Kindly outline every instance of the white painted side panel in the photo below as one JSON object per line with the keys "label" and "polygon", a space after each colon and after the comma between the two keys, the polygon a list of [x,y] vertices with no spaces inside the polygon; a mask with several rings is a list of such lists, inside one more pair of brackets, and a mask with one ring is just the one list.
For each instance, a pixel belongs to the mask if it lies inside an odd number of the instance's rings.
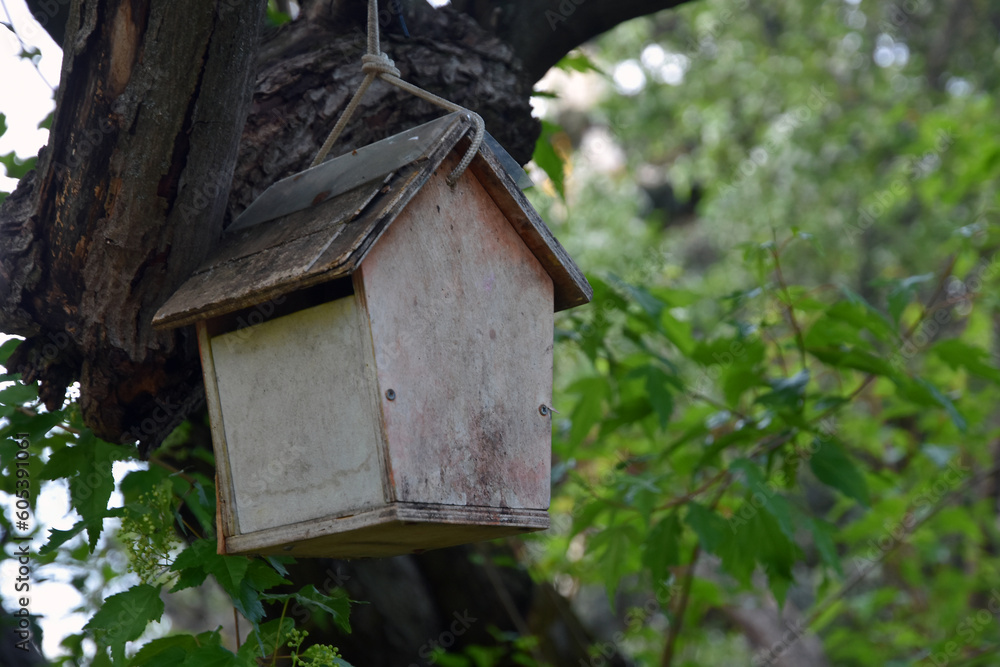
{"label": "white painted side panel", "polygon": [[[442,165],[370,252],[361,268],[365,304],[370,317],[392,477],[397,501],[503,508],[547,509],[550,495],[551,421],[538,408],[550,404],[552,380],[553,282],[473,175],[467,172],[453,190],[444,181],[455,159],[454,155]],[[394,390],[395,400],[386,400],[385,391]]]}
{"label": "white painted side panel", "polygon": [[380,463],[381,437],[375,412],[370,349],[354,295],[213,338],[212,345],[240,534],[348,512],[383,504],[384,494]]}

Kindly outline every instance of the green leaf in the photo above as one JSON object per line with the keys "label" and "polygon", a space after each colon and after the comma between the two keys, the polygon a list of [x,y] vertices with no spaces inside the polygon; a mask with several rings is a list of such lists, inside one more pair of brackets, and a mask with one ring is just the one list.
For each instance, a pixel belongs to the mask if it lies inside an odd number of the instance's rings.
{"label": "green leaf", "polygon": [[291,16],[274,8],[269,3],[266,10],[268,22],[273,26],[281,26],[291,21]]}
{"label": "green leaf", "polygon": [[7,177],[14,179],[20,179],[30,171],[35,168],[37,161],[37,157],[31,157],[22,160],[16,156],[13,151],[4,155],[0,155],[0,163],[4,166]]}
{"label": "green leaf", "polygon": [[566,393],[581,395],[571,415],[571,426],[568,439],[570,446],[575,447],[585,438],[595,424],[601,420],[604,411],[603,404],[610,395],[610,387],[606,378],[601,376],[594,376],[578,380],[566,389]]}
{"label": "green leaf", "polygon": [[606,528],[593,537],[591,544],[598,554],[598,569],[602,576],[602,582],[605,587],[610,601],[614,605],[614,596],[621,578],[627,573],[633,544],[639,543],[636,532],[631,525],[613,524]]}
{"label": "green leaf", "polygon": [[654,582],[660,582],[666,580],[669,572],[669,567],[680,564],[680,539],[683,528],[677,513],[672,511],[668,516],[660,520],[650,531],[644,543],[643,564],[650,571]]}
{"label": "green leaf", "polygon": [[868,488],[864,477],[848,456],[842,445],[833,438],[829,438],[824,441],[814,440],[814,446],[818,446],[809,459],[809,466],[816,477],[825,484],[856,500],[867,508],[870,504]]}
{"label": "green leaf", "polygon": [[[0,347],[0,365],[6,366],[10,356],[13,352],[23,340],[18,338],[12,338],[5,341]],[[2,120],[0,120],[0,124],[2,124]],[[4,132],[0,131],[0,135]]]}
{"label": "green leaf", "polygon": [[37,387],[34,383],[26,385],[19,382],[0,391],[0,404],[12,406],[22,406],[36,401],[38,397],[37,392]]}
{"label": "green leaf", "polygon": [[97,521],[107,516],[109,499],[114,490],[113,465],[115,461],[129,460],[135,456],[135,447],[115,445],[97,439],[87,430],[74,445],[55,450],[39,476],[43,479],[69,478],[71,504],[85,522],[90,539],[91,549],[95,548],[103,527],[103,521]]}
{"label": "green leaf", "polygon": [[661,313],[659,318],[660,330],[669,341],[674,344],[683,355],[689,357],[695,348],[695,341],[690,323],[676,319],[668,310],[664,309]]}
{"label": "green leaf", "polygon": [[220,645],[217,644],[201,645],[194,651],[188,655],[180,667],[234,667],[243,663],[237,657],[237,656]]}
{"label": "green leaf", "polygon": [[768,575],[768,583],[772,593],[780,605],[783,605],[786,592],[793,579],[792,568],[801,555],[801,551],[794,541],[788,538],[773,516],[766,512],[758,512],[750,522],[748,540],[756,552],[755,557]]}
{"label": "green leaf", "polygon": [[[123,508],[108,509],[102,516],[95,517],[88,521],[80,520],[68,530],[50,529],[48,542],[39,549],[39,555],[46,555],[54,552],[61,546],[86,529],[90,533],[100,534],[104,519],[120,517],[123,515]],[[90,547],[87,552],[92,553],[94,548]]]}
{"label": "green leaf", "polygon": [[813,538],[813,543],[824,563],[831,567],[842,577],[843,573],[840,559],[837,553],[836,545],[833,538],[835,534],[836,528],[831,524],[819,518],[812,518],[806,523]]}
{"label": "green leaf", "polygon": [[255,625],[264,617],[260,591],[279,584],[290,583],[280,576],[266,561],[249,559],[243,556],[218,555],[215,540],[202,539],[194,542],[177,557],[171,566],[171,570],[181,574],[171,592],[198,585],[205,579],[206,574],[211,574],[230,597],[235,608]]}
{"label": "green leaf", "polygon": [[330,595],[323,594],[310,583],[295,593],[281,594],[265,594],[260,597],[265,601],[281,602],[293,599],[300,604],[312,610],[317,610],[330,615],[343,631],[349,633],[351,629],[349,620],[350,608],[350,601],[345,591],[338,589],[334,590]]}
{"label": "green leaf", "polygon": [[138,639],[142,634],[149,623],[160,620],[164,610],[164,604],[160,597],[160,588],[145,584],[140,584],[125,591],[106,598],[100,609],[83,628],[92,632],[98,645],[110,647],[116,664],[124,664],[124,650],[126,642]]}
{"label": "green leaf", "polygon": [[603,75],[604,73],[601,69],[597,67],[589,57],[581,50],[575,49],[556,63],[555,67],[567,71],[575,71],[585,73],[589,71],[596,72]]}
{"label": "green leaf", "polygon": [[271,656],[275,646],[282,647],[291,630],[295,628],[295,621],[288,617],[281,619],[276,619],[259,625],[239,649],[238,656],[248,664],[252,665],[260,663],[254,658]]}
{"label": "green leaf", "polygon": [[734,461],[730,466],[731,470],[743,472],[744,482],[753,507],[765,509],[778,523],[782,531],[789,540],[794,540],[796,536],[796,530],[792,517],[793,511],[788,499],[773,486],[769,486],[760,467],[747,459],[743,458]]}
{"label": "green leaf", "polygon": [[719,555],[728,541],[731,531],[726,521],[715,512],[696,502],[691,502],[687,504],[688,512],[685,518],[685,522],[695,532],[703,549],[708,552]]}
{"label": "green leaf", "polygon": [[835,304],[826,311],[826,315],[835,320],[839,320],[850,324],[858,330],[866,330],[883,342],[894,344],[898,338],[895,327],[876,309],[858,295],[854,295],[855,299],[851,301],[842,301]]}
{"label": "green leaf", "polygon": [[542,124],[542,131],[536,144],[532,160],[547,174],[560,198],[565,199],[565,160],[561,153],[556,147],[554,140],[560,135],[566,135],[561,127],[543,119]]}
{"label": "green leaf", "polygon": [[985,350],[957,339],[952,339],[939,342],[932,347],[931,352],[935,354],[953,369],[964,368],[971,374],[994,383],[1000,385],[1000,369],[993,365],[989,353]]}
{"label": "green leaf", "polygon": [[890,292],[887,299],[889,315],[895,325],[898,327],[903,312],[912,299],[919,284],[927,282],[935,278],[934,273],[930,273],[911,277],[898,281]]}
{"label": "green leaf", "polygon": [[199,645],[193,635],[183,634],[156,639],[144,645],[129,662],[129,667],[174,667],[183,663],[187,654],[193,653]]}
{"label": "green leaf", "polygon": [[770,383],[772,390],[759,396],[755,402],[762,405],[794,411],[800,411],[804,404],[805,391],[810,379],[809,369],[803,369],[791,377],[778,379]]}
{"label": "green leaf", "polygon": [[211,539],[202,539],[194,542],[181,552],[171,565],[170,570],[180,573],[180,577],[170,592],[176,592],[192,586],[198,586],[204,581],[208,574],[206,567],[206,560],[218,557],[217,547]]}
{"label": "green leaf", "polygon": [[644,384],[649,401],[657,415],[661,429],[666,429],[672,415],[674,407],[673,397],[668,387],[674,381],[665,371],[655,366],[649,365],[640,368],[638,373],[644,380]]}
{"label": "green leaf", "polygon": [[937,404],[945,408],[946,411],[955,427],[961,432],[967,431],[967,422],[963,415],[960,413],[950,398],[941,393],[933,384],[923,378],[915,378],[913,383]]}

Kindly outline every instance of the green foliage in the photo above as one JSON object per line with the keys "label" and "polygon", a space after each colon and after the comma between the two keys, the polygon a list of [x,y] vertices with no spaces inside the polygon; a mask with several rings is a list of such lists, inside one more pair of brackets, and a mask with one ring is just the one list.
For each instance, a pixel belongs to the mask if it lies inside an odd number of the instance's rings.
{"label": "green foliage", "polygon": [[[27,487],[32,515],[38,497],[52,488],[44,485],[58,483],[68,485],[70,506],[80,518],[70,529],[50,529],[47,542],[39,551],[33,577],[40,581],[48,564],[84,570],[105,559],[111,539],[121,540],[129,568],[141,582],[113,595],[99,595],[82,633],[65,638],[63,645],[68,652],[58,664],[135,666],[170,665],[249,667],[279,651],[301,666],[347,666],[333,646],[302,646],[305,634],[293,635],[297,631],[291,619],[265,623],[265,604],[294,602],[313,613],[327,616],[345,631],[349,631],[350,601],[341,590],[323,593],[310,584],[291,594],[270,592],[288,582],[282,560],[218,555],[215,534],[215,500],[212,480],[199,475],[173,471],[159,464],[140,464],[135,446],[114,445],[100,440],[82,426],[76,406],[50,413],[39,405],[36,386],[10,382],[18,376],[5,376],[6,386],[0,387],[0,413],[5,417],[0,429],[0,489],[12,496]],[[171,635],[144,642],[152,624],[162,618],[165,607],[162,596],[202,584],[210,575],[224,590],[236,610],[251,622],[253,630],[242,647],[225,647],[220,631]],[[126,463],[133,467],[118,484],[125,505],[110,507],[116,487],[113,467]],[[121,591],[121,579],[127,572],[101,567],[105,587],[113,583]],[[0,359],[5,362],[19,341],[9,341],[0,347]],[[15,533],[12,517],[3,515],[0,524],[5,535]],[[108,533],[106,520],[121,518],[121,529]],[[95,656],[86,653],[84,639],[92,639],[97,648]],[[77,581],[84,593],[87,575]],[[184,516],[195,516],[195,526],[188,523]],[[290,652],[284,650],[293,638],[296,643]],[[37,532],[37,526],[31,518],[28,522]],[[27,467],[13,464],[25,460]]]}
{"label": "green foliage", "polygon": [[548,175],[555,190],[561,197],[565,198],[565,167],[566,163],[565,144],[558,141],[565,136],[560,127],[546,121],[542,121],[542,132],[537,141],[533,158],[536,164]]}
{"label": "green foliage", "polygon": [[[679,627],[672,664],[766,664],[765,646],[752,651],[719,609],[794,603],[789,615],[818,638],[831,665],[969,664],[994,658],[1000,635],[994,623],[971,624],[996,586],[994,511],[985,480],[995,473],[1000,335],[998,312],[1000,228],[997,147],[972,122],[997,130],[995,45],[968,33],[946,55],[935,43],[948,3],[900,15],[898,3],[775,3],[742,11],[725,0],[706,0],[620,27],[585,50],[588,60],[617,83],[620,72],[642,72],[642,92],[605,96],[589,111],[543,99],[544,121],[572,129],[576,150],[568,155],[559,199],[529,193],[573,256],[590,272],[594,303],[557,319],[556,372],[552,531],[527,539],[536,578],[553,578],[581,604],[606,589],[622,633],[614,648],[641,664],[663,664],[665,639]],[[621,615],[624,601],[653,595],[656,608],[635,625]],[[582,86],[601,87],[603,76],[564,64]],[[972,92],[959,95],[944,85],[949,76],[967,82]],[[930,62],[948,62],[948,73],[933,81]],[[891,53],[902,59],[884,67],[873,59]],[[659,595],[664,586],[690,594]],[[622,163],[605,159],[619,149]]]}
{"label": "green foliage", "polygon": [[112,661],[116,664],[124,664],[125,656],[125,643],[139,638],[149,623],[160,619],[164,610],[164,604],[160,598],[160,588],[147,584],[139,584],[126,591],[109,597],[84,628],[92,634],[101,653],[105,647],[110,648]]}

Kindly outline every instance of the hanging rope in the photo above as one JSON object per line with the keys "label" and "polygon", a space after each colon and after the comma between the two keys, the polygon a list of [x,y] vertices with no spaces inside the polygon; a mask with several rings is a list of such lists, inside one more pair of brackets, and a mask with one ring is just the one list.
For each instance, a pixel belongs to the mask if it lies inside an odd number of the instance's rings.
{"label": "hanging rope", "polygon": [[485,133],[485,123],[478,114],[405,81],[400,78],[400,72],[387,54],[381,51],[379,33],[377,0],[369,0],[367,53],[362,58],[362,71],[365,77],[312,162],[311,166],[316,166],[323,161],[355,112],[368,89],[377,77],[417,97],[453,112],[464,112],[473,123],[474,131],[470,146],[462,160],[447,179],[448,184],[453,186],[469,165],[478,151]]}

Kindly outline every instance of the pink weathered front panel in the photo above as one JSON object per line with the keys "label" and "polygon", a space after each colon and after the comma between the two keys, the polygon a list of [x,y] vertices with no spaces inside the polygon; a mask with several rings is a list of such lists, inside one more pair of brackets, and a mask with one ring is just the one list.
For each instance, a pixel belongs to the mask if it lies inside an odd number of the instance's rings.
{"label": "pink weathered front panel", "polygon": [[362,264],[360,281],[370,318],[395,497],[401,501],[512,508],[548,508],[550,492],[550,416],[542,415],[539,407],[550,403],[552,379],[553,282],[473,176],[467,173],[453,190],[444,182],[454,163],[452,156],[442,166],[386,232]]}

